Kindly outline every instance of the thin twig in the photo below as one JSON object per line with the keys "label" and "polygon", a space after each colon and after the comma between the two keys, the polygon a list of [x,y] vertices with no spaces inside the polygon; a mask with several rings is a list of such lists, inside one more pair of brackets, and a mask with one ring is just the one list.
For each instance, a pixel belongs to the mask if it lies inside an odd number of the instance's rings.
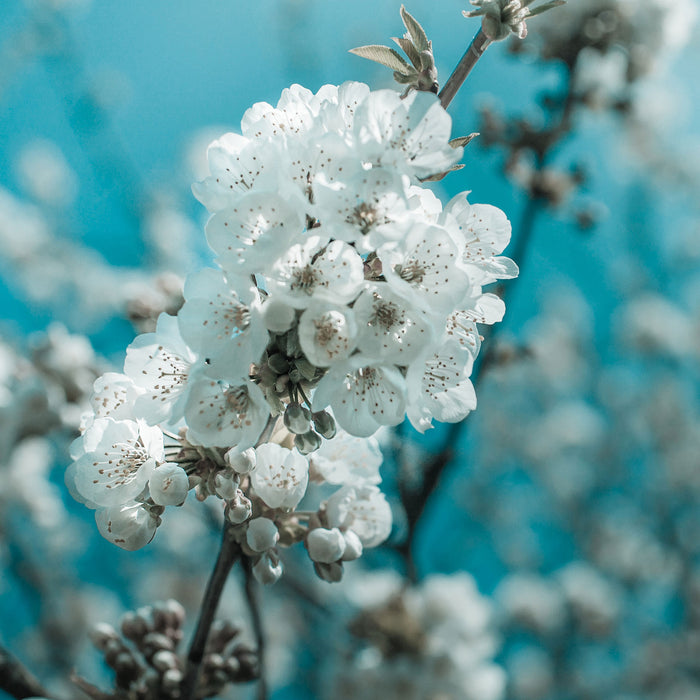
{"label": "thin twig", "polygon": [[492,41],[480,29],[475,36],[458,64],[450,76],[442,89],[438,95],[443,108],[447,108],[476,64]]}
{"label": "thin twig", "polygon": [[43,688],[41,684],[21,662],[10,654],[6,649],[0,646],[0,689],[9,695],[14,698],[20,699],[32,697],[47,697],[47,691]]}
{"label": "thin twig", "polygon": [[187,670],[182,686],[181,700],[194,700],[201,666],[211,626],[227,579],[233,565],[241,554],[240,545],[234,540],[232,532],[233,527],[227,520],[224,525],[220,550],[205,592],[196,629],[190,645],[187,657]]}
{"label": "thin twig", "polygon": [[268,692],[266,679],[265,656],[265,638],[262,620],[256,587],[256,581],[253,575],[251,560],[247,558],[243,560],[243,565],[245,580],[245,596],[250,611],[251,619],[256,640],[259,672],[257,690],[257,700],[267,700],[268,696]]}

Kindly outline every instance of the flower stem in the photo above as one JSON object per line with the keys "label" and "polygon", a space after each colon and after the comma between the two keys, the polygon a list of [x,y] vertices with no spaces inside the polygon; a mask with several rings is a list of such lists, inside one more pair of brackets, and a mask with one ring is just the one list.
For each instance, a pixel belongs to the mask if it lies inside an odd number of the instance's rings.
{"label": "flower stem", "polygon": [[47,691],[43,689],[40,683],[23,665],[20,661],[15,658],[5,649],[0,646],[0,689],[6,693],[11,697],[20,699],[35,696],[47,697]]}
{"label": "flower stem", "polygon": [[200,611],[198,623],[188,651],[186,675],[183,681],[181,700],[194,700],[199,676],[208,637],[225,583],[233,565],[241,554],[240,546],[233,538],[233,527],[227,520],[224,525],[220,550],[212,573],[207,585]]}
{"label": "flower stem", "polygon": [[259,672],[258,677],[257,694],[256,696],[257,700],[267,700],[268,696],[265,668],[265,639],[256,586],[256,582],[252,572],[252,568],[251,561],[246,558],[243,562],[244,573],[245,577],[245,594],[249,609],[254,632],[256,640]]}
{"label": "flower stem", "polygon": [[450,76],[438,95],[443,108],[447,108],[470,73],[473,68],[489,46],[491,41],[480,28],[475,36],[458,64]]}

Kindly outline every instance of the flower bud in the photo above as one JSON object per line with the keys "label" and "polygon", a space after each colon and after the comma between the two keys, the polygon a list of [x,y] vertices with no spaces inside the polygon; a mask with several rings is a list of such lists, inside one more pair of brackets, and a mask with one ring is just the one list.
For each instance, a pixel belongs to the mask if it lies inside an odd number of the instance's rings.
{"label": "flower bud", "polygon": [[247,474],[256,468],[256,456],[254,448],[249,448],[243,451],[239,451],[237,448],[233,448],[227,451],[224,458],[228,465],[238,474]]}
{"label": "flower bud", "polygon": [[306,433],[310,430],[311,420],[311,412],[306,408],[297,403],[291,403],[286,408],[284,416],[284,421],[285,425],[289,431],[297,435]]}
{"label": "flower bud", "polygon": [[345,544],[345,549],[341,559],[344,561],[351,561],[357,559],[362,555],[363,549],[362,543],[358,535],[352,530],[348,530],[343,533]]}
{"label": "flower bud", "polygon": [[162,672],[178,667],[178,657],[174,652],[167,650],[160,650],[154,654],[151,660],[153,667]]}
{"label": "flower bud", "polygon": [[263,552],[274,547],[279,539],[279,533],[277,527],[273,521],[267,518],[261,517],[252,519],[249,523],[246,535],[246,542],[251,549],[256,552]]}
{"label": "flower bud", "polygon": [[314,568],[315,572],[322,580],[333,583],[338,582],[342,579],[343,571],[343,567],[341,562],[334,562],[329,564],[314,562]]}
{"label": "flower bud", "polygon": [[122,505],[100,508],[94,513],[98,529],[103,537],[125,550],[134,551],[148,544],[153,538],[159,522],[158,518],[152,516],[146,508],[140,503],[130,503]]}
{"label": "flower bud", "polygon": [[142,638],[149,631],[149,627],[147,621],[133,612],[127,612],[122,618],[120,627],[123,635],[128,639],[135,640]]}
{"label": "flower bud", "polygon": [[180,505],[185,501],[189,488],[189,479],[184,469],[177,464],[171,463],[165,463],[156,468],[151,475],[149,482],[149,490],[151,497],[156,504],[161,506],[174,505]]}
{"label": "flower bud", "polygon": [[244,495],[242,491],[238,490],[234,498],[228,501],[225,510],[225,516],[232,524],[237,525],[242,523],[249,519],[252,513],[252,502]]}
{"label": "flower bud", "polygon": [[319,411],[312,414],[312,418],[314,423],[315,431],[321,435],[324,439],[332,439],[336,434],[336,424],[332,415],[326,411]]}
{"label": "flower bud", "polygon": [[109,641],[116,640],[120,640],[117,631],[110,625],[106,623],[97,623],[90,631],[89,636],[91,641],[96,648],[101,651],[104,651]]}
{"label": "flower bud", "polygon": [[301,454],[306,455],[316,451],[321,446],[322,441],[320,436],[312,430],[303,434],[297,434],[295,437],[294,443],[297,449]]}
{"label": "flower bud", "polygon": [[285,332],[291,328],[294,323],[296,316],[296,310],[278,299],[270,299],[268,298],[262,306],[262,313],[265,325],[269,331],[280,334]]}
{"label": "flower bud", "polygon": [[228,470],[217,473],[214,479],[215,485],[215,491],[218,496],[225,500],[229,500],[234,499],[240,485],[240,481],[236,474],[231,470]]}
{"label": "flower bud", "polygon": [[172,693],[179,690],[184,677],[183,672],[177,668],[170,668],[164,672],[162,676],[162,682],[163,690]]}
{"label": "flower bud", "polygon": [[264,585],[268,585],[276,582],[281,577],[283,569],[278,557],[273,553],[266,552],[260,558],[253,567],[253,573],[257,581]]}
{"label": "flower bud", "polygon": [[343,535],[338,528],[329,529],[317,528],[308,533],[306,541],[307,548],[310,558],[315,562],[328,564],[340,560],[344,553],[345,549],[345,543]]}

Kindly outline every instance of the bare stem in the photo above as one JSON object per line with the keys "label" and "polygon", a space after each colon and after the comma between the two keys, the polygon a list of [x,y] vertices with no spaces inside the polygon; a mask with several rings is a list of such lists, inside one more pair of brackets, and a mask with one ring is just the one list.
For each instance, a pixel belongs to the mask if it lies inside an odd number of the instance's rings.
{"label": "bare stem", "polygon": [[47,692],[40,683],[28,670],[21,662],[14,657],[5,649],[0,646],[0,689],[10,696],[14,698],[20,699],[32,697],[47,697]]}
{"label": "bare stem", "polygon": [[443,107],[446,109],[451,102],[477,62],[491,43],[491,41],[480,29],[475,36],[458,64],[448,79],[438,96]]}
{"label": "bare stem", "polygon": [[186,700],[194,700],[201,667],[209,634],[224,586],[233,565],[241,554],[240,545],[233,539],[233,527],[227,520],[224,525],[220,550],[212,573],[207,585],[200,611],[198,623],[188,651],[186,676],[183,681],[181,699]]}
{"label": "bare stem", "polygon": [[265,663],[266,658],[265,649],[265,639],[255,579],[252,573],[252,567],[249,559],[244,559],[245,591],[246,600],[250,611],[253,628],[256,640],[259,672],[257,690],[257,700],[267,700],[268,696]]}

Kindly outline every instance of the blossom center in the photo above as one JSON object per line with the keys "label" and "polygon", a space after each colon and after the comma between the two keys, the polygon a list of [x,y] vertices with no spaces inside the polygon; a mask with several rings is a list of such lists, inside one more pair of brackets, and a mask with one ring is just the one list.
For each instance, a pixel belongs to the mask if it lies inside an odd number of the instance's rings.
{"label": "blossom center", "polygon": [[405,281],[412,284],[421,284],[425,275],[426,270],[420,262],[414,259],[406,261],[404,265],[399,264],[395,266],[394,270],[399,277]]}
{"label": "blossom center", "polygon": [[[111,444],[112,452],[105,452],[106,462],[101,463],[107,465],[98,470],[99,474],[113,481],[104,485],[109,489],[127,484],[140,468],[150,457],[140,438],[136,440]],[[98,466],[99,462],[94,462],[93,466]],[[92,482],[97,484],[97,479]]]}
{"label": "blossom center", "polygon": [[291,290],[294,291],[300,290],[310,294],[314,286],[318,285],[318,272],[309,264],[304,266],[293,271],[293,280],[291,286]]}

